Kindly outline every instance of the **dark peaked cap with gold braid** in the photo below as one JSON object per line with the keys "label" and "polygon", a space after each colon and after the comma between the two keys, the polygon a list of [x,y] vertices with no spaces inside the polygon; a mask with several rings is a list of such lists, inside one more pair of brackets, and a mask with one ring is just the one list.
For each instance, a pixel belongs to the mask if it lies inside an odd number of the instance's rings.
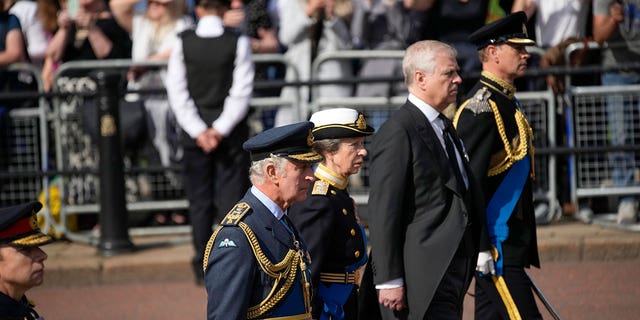
{"label": "dark peaked cap with gold braid", "polygon": [[41,210],[42,204],[35,201],[24,204],[4,208],[0,208],[0,244],[8,244],[23,247],[33,247],[47,244],[53,242],[54,238],[41,232],[37,220],[37,212]]}
{"label": "dark peaked cap with gold braid", "polygon": [[348,108],[334,108],[316,112],[311,116],[310,121],[314,123],[313,135],[315,140],[345,138],[366,136],[370,135],[374,132],[373,128],[367,125],[364,115],[356,110]]}
{"label": "dark peaked cap with gold braid", "polygon": [[482,27],[468,36],[468,40],[475,45],[476,45],[478,50],[479,50],[491,44],[496,45],[506,43],[524,46],[530,46],[535,45],[534,41],[528,38],[526,27],[527,16],[523,11],[519,11],[506,16]]}
{"label": "dark peaked cap with gold braid", "polygon": [[312,150],[313,137],[311,131],[314,124],[308,121],[272,128],[260,133],[246,141],[243,145],[244,150],[249,151],[251,156],[251,161],[258,161],[269,157],[273,155],[286,158],[290,160],[301,162],[318,162],[322,160],[322,156]]}

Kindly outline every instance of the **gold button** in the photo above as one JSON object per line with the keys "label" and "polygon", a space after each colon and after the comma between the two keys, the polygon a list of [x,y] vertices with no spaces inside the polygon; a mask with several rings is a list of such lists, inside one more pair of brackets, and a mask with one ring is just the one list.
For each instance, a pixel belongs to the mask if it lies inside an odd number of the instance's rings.
{"label": "gold button", "polygon": [[360,256],[360,252],[359,251],[355,251],[354,256],[357,258],[361,257]]}
{"label": "gold button", "polygon": [[342,211],[343,215],[347,215],[348,213],[347,209],[342,209]]}
{"label": "gold button", "polygon": [[335,190],[331,190],[331,194],[334,195],[338,194],[337,193]]}
{"label": "gold button", "polygon": [[351,235],[354,236],[356,235],[356,231],[353,229],[351,229],[350,232]]}

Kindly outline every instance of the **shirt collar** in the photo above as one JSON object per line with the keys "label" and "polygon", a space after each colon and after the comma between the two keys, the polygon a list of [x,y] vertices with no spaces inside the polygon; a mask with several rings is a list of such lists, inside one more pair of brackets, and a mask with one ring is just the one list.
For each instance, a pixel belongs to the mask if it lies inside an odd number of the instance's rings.
{"label": "shirt collar", "polygon": [[430,123],[440,123],[436,121],[435,121],[441,113],[439,112],[431,106],[414,95],[413,94],[409,94],[408,98],[409,102],[410,102],[416,106],[426,117]]}
{"label": "shirt collar", "polygon": [[201,18],[198,22],[195,33],[201,37],[214,37],[219,36],[223,33],[224,29],[221,18],[217,16],[213,15],[208,15]]}
{"label": "shirt collar", "polygon": [[279,206],[266,195],[264,193],[254,186],[250,188],[251,192],[262,204],[266,206],[269,211],[279,220],[286,214]]}

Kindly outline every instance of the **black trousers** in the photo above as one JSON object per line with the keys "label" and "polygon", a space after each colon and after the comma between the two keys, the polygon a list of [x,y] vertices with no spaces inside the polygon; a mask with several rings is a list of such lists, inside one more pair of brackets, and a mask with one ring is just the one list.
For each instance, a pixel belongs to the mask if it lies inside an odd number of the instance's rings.
{"label": "black trousers", "polygon": [[[462,320],[464,297],[473,277],[473,272],[475,265],[473,250],[473,244],[470,227],[466,229],[454,256],[440,282],[425,314],[422,319],[453,320]],[[398,319],[403,320],[408,319],[408,309],[397,311],[393,311],[378,303],[380,314],[372,311],[363,311],[366,307],[360,306],[361,312],[367,312],[374,319],[378,319],[379,314],[384,319]],[[360,298],[360,303],[372,303],[371,288],[364,293],[368,296]],[[367,270],[365,270],[362,286],[366,286],[366,281],[370,281],[372,286],[373,279],[368,279]],[[362,317],[358,319],[366,319]]]}
{"label": "black trousers", "polygon": [[247,138],[249,132],[245,122],[241,122],[229,136],[222,140],[218,148],[210,154],[206,154],[198,147],[185,147],[183,160],[184,164],[184,180],[186,196],[189,201],[189,212],[192,228],[193,242],[195,253],[193,260],[194,267],[202,268],[203,258],[206,245],[212,233],[213,224],[219,222],[245,193],[250,185],[248,177],[249,161],[249,154],[242,149],[242,144]]}
{"label": "black trousers", "polygon": [[473,247],[471,235],[471,230],[468,228],[464,235],[458,248],[438,287],[423,319],[429,319],[458,320],[462,319],[463,311],[464,298],[471,281],[475,267],[475,261],[472,261],[473,253]]}
{"label": "black trousers", "polygon": [[[543,319],[537,307],[532,289],[532,284],[523,267],[511,266],[505,266],[503,276],[506,287],[522,319]],[[475,297],[475,319],[480,320],[509,319],[508,310],[500,295],[494,282],[491,277],[482,277],[476,276]]]}

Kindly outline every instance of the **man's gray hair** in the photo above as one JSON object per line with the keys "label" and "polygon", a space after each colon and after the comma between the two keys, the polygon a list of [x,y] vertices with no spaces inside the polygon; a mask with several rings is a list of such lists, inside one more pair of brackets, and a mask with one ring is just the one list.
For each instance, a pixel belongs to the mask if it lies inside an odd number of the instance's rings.
{"label": "man's gray hair", "polygon": [[428,74],[434,73],[436,66],[436,59],[440,54],[455,58],[458,52],[451,46],[443,42],[432,40],[424,40],[413,44],[407,48],[402,63],[402,67],[406,85],[409,86],[413,83],[413,76],[416,70],[421,70]]}
{"label": "man's gray hair", "polygon": [[257,161],[252,162],[251,166],[249,170],[249,177],[253,185],[260,185],[265,183],[265,170],[266,166],[270,164],[274,164],[276,169],[277,173],[284,177],[285,171],[285,167],[288,160],[285,158],[272,155],[270,157]]}

